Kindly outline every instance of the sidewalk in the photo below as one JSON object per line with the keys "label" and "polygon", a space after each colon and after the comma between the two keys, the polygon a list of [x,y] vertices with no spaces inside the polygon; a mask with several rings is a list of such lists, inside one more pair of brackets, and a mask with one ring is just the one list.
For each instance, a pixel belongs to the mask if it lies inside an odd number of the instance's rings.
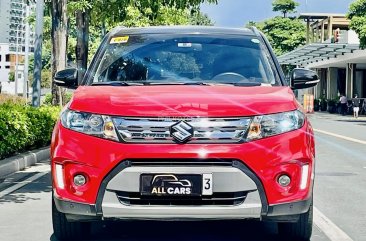
{"label": "sidewalk", "polygon": [[338,121],[357,122],[366,122],[366,116],[364,115],[358,117],[357,119],[352,116],[354,115],[349,115],[343,116],[339,114],[331,114],[328,112],[314,112],[313,114],[309,114],[307,115],[311,118],[313,117],[323,119],[333,120]]}
{"label": "sidewalk", "polygon": [[44,147],[46,148],[42,148],[35,150],[26,152],[12,157],[1,160],[0,161],[0,178],[2,178],[8,175],[24,169],[31,166],[35,165],[35,164],[46,160],[49,159],[50,155],[50,148],[48,147]]}

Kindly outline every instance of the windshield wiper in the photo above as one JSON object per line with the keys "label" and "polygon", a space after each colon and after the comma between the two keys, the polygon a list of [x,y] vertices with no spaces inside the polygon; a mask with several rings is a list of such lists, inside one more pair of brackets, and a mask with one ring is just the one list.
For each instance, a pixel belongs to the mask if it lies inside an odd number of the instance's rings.
{"label": "windshield wiper", "polygon": [[144,83],[131,82],[121,81],[110,81],[108,82],[97,82],[90,84],[93,86],[142,86],[146,84]]}

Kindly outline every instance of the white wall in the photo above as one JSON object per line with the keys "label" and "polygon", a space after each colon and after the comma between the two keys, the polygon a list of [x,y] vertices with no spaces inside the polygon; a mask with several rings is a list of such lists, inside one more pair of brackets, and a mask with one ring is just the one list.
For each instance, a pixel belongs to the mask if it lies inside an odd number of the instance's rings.
{"label": "white wall", "polygon": [[10,69],[7,69],[7,66],[10,67],[10,62],[6,62],[6,55],[9,54],[9,44],[1,44],[0,42],[0,54],[1,58],[0,65],[0,80],[1,82],[8,81],[8,75],[10,71]]}

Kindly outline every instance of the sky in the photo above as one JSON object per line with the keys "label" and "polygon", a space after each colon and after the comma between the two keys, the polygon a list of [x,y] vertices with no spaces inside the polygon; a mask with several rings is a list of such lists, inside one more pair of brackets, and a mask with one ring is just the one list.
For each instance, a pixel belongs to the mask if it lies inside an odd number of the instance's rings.
{"label": "sky", "polygon": [[[212,20],[214,21],[216,26],[235,27],[243,27],[248,21],[261,21],[279,14],[272,12],[272,0],[219,0],[219,5],[213,5],[203,4],[201,8],[202,12],[207,13]],[[323,13],[346,13],[350,4],[353,0],[296,0],[300,5],[296,13],[312,13],[316,12]]]}

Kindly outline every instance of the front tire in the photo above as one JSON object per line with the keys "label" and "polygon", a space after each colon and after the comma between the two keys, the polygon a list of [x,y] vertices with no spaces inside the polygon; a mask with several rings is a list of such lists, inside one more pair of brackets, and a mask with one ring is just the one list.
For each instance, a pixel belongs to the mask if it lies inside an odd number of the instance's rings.
{"label": "front tire", "polygon": [[313,219],[313,202],[312,202],[309,209],[306,213],[300,215],[300,217],[298,221],[294,223],[278,223],[278,228],[280,236],[292,241],[310,241],[311,235],[312,235]]}
{"label": "front tire", "polygon": [[58,211],[54,202],[54,200],[52,200],[52,217],[54,234],[58,240],[62,241],[65,240],[83,240],[88,238],[90,233],[90,223],[84,222],[69,222],[67,219],[65,214]]}

